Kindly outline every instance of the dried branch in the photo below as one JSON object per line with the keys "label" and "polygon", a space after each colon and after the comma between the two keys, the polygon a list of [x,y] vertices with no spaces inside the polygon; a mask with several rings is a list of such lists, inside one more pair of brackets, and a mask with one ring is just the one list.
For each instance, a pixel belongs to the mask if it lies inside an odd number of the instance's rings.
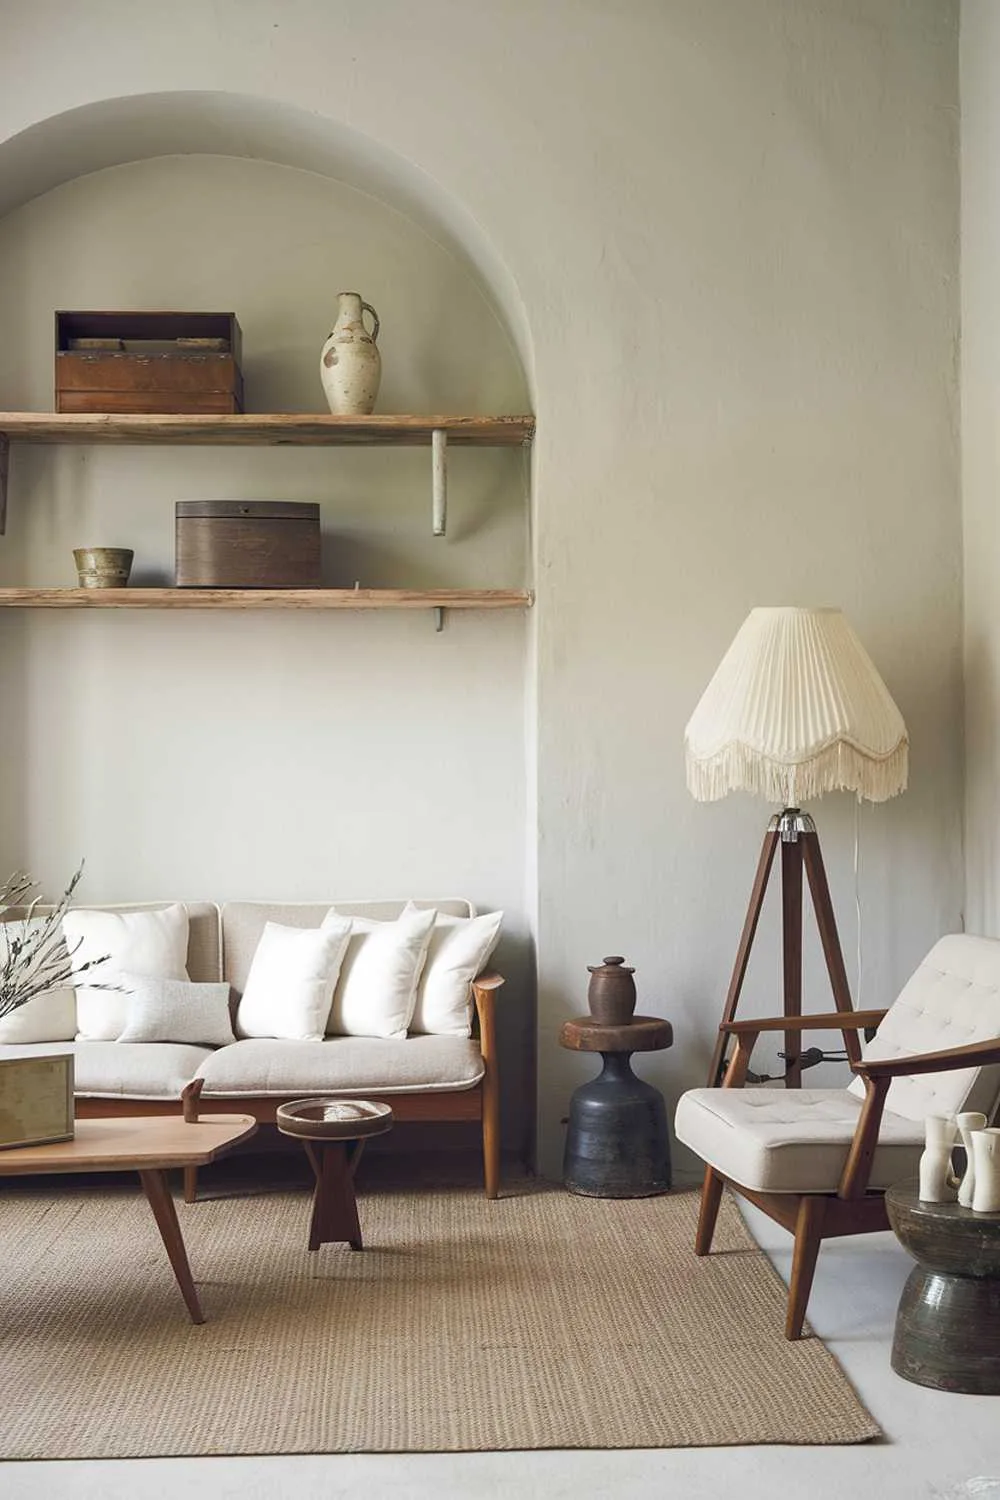
{"label": "dried branch", "polygon": [[41,896],[33,894],[38,884],[25,872],[14,872],[0,888],[0,1020],[33,999],[57,989],[84,985],[112,991],[121,987],[81,978],[84,973],[106,962],[109,954],[74,966],[73,959],[80,943],[69,949],[62,934],[62,920],[85,868],[81,863],[59,900],[41,918],[36,915]]}

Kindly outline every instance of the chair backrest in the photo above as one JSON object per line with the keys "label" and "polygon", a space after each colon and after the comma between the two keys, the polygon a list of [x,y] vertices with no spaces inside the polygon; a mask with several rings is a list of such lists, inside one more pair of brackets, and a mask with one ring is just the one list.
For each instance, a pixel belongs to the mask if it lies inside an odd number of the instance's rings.
{"label": "chair backrest", "polygon": [[[954,933],[939,939],[919,966],[885,1016],[874,1039],[862,1048],[864,1057],[878,1059],[926,1053],[1000,1038],[1000,940]],[[963,1110],[981,1110],[991,1117],[1000,1097],[1000,1065],[895,1078],[886,1097],[889,1110],[912,1120],[921,1120],[930,1114],[951,1114]],[[856,1078],[849,1087],[853,1095],[864,1096],[864,1083]]]}

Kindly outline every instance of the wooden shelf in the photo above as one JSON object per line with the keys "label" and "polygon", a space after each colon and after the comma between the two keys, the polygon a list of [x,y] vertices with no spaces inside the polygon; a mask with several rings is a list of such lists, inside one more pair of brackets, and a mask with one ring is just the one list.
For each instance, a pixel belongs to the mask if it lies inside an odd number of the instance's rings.
{"label": "wooden shelf", "polygon": [[0,589],[0,608],[93,609],[97,608],[156,609],[342,609],[353,610],[394,609],[474,610],[525,609],[533,604],[533,595],[525,590],[274,589],[142,588],[101,589],[16,587]]}
{"label": "wooden shelf", "polygon": [[535,425],[532,415],[509,416],[383,415],[348,417],[319,414],[248,414],[217,416],[0,412],[0,535],[5,531],[10,443],[14,442],[61,443],[307,446],[424,446],[432,448],[432,531],[444,536],[446,523],[445,453],[448,445],[491,447],[527,446],[533,438]]}
{"label": "wooden shelf", "polygon": [[43,442],[96,442],[105,443],[333,446],[338,445],[376,445],[431,446],[434,431],[444,432],[449,443],[464,446],[518,446],[532,442],[535,424],[532,416],[486,416],[478,417],[391,415],[348,417],[314,414],[250,414],[219,416],[67,414],[25,412],[0,412],[0,434],[12,441]]}

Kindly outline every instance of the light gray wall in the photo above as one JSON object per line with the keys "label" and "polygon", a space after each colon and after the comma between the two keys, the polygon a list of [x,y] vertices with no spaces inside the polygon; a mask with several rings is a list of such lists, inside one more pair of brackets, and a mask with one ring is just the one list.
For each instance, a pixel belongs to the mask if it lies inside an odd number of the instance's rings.
{"label": "light gray wall", "polygon": [[962,128],[962,364],[962,446],[965,612],[966,857],[967,919],[971,930],[1000,936],[1000,593],[1000,522],[997,515],[1000,466],[997,431],[1000,408],[1000,299],[996,273],[1000,260],[1000,96],[996,85],[1000,60],[1000,10],[988,0],[966,0],[962,7],[961,68]]}
{"label": "light gray wall", "polygon": [[[542,1164],[557,1168],[568,1092],[593,1066],[557,1047],[559,1021],[585,1008],[586,964],[617,950],[636,964],[641,1008],[674,1019],[676,1047],[639,1065],[669,1096],[703,1076],[768,808],[738,797],[711,809],[693,804],[683,786],[682,729],[701,690],[750,606],[769,603],[842,604],[886,679],[912,732],[912,786],[903,798],[862,815],[860,896],[864,913],[864,1001],[886,1001],[937,934],[959,925],[961,905],[961,612],[955,356],[958,325],[957,6],[935,0],[637,0],[611,7],[594,0],[507,0],[504,6],[380,0],[349,12],[310,0],[222,0],[210,9],[185,0],[162,12],[111,0],[9,4],[1,75],[33,86],[0,90],[0,138],[70,108],[139,91],[222,89],[308,110],[411,165],[415,188],[459,234],[520,344],[539,424],[532,465],[535,608],[529,626],[526,840],[529,886],[536,878]],[[817,812],[853,975],[853,808],[834,796]],[[776,948],[767,916],[746,1005],[774,1008]],[[365,641],[398,671],[397,627],[380,621]],[[492,851],[480,842],[465,884],[491,886]],[[476,673],[477,636],[450,638],[467,679]],[[190,628],[197,653],[218,650],[215,622]],[[183,860],[168,852],[152,856],[151,879]],[[434,702],[460,708],[454,680]]]}

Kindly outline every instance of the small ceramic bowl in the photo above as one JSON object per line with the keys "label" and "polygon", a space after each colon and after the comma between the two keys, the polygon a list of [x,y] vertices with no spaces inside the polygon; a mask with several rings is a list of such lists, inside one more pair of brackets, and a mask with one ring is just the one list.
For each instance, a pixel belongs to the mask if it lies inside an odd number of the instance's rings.
{"label": "small ceramic bowl", "polygon": [[79,586],[83,588],[105,588],[126,587],[134,556],[133,550],[120,548],[96,547],[75,549],[73,553],[78,575]]}

